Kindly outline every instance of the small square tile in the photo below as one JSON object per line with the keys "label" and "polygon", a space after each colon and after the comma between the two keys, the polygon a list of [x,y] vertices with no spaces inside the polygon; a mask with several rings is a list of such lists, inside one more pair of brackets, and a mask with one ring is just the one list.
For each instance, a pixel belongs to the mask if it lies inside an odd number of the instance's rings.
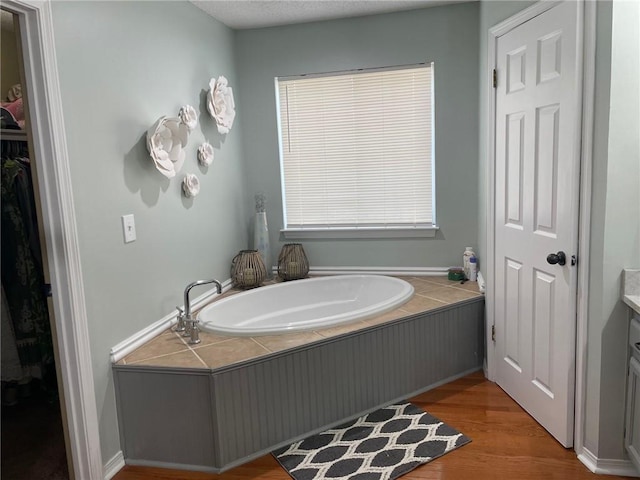
{"label": "small square tile", "polygon": [[447,287],[444,287],[422,294],[426,297],[441,301],[449,304],[468,299],[480,296],[480,294],[476,292],[472,292],[457,288]]}
{"label": "small square tile", "polygon": [[391,311],[366,320],[364,321],[369,325],[377,325],[408,316],[407,312],[402,310],[403,305],[399,308]]}
{"label": "small square tile", "polygon": [[442,285],[450,285],[456,283],[456,281],[449,280],[446,274],[441,276],[428,276],[420,277],[421,280],[432,283],[436,283]]}
{"label": "small square tile", "polygon": [[362,329],[369,326],[365,321],[358,321],[332,327],[320,330],[315,330],[315,334],[316,333],[326,338],[341,335]]}
{"label": "small square tile", "polygon": [[312,331],[301,331],[303,332],[290,333],[278,335],[270,335],[255,337],[255,341],[266,348],[271,352],[275,352],[284,350],[316,341],[325,338]]}
{"label": "small square tile", "polygon": [[481,293],[479,290],[477,282],[466,281],[464,284],[458,282],[451,285],[453,288],[457,288],[465,290],[474,293]]}
{"label": "small square tile", "polygon": [[208,367],[190,350],[180,352],[156,357],[143,360],[134,364],[139,365],[171,367],[194,368],[206,369]]}
{"label": "small square tile", "polygon": [[420,294],[432,291],[437,289],[442,288],[442,284],[434,282],[423,280],[418,280],[413,283],[415,293]]}
{"label": "small square tile", "polygon": [[[212,344],[214,344],[229,340],[237,337],[213,333],[201,330],[199,334],[199,337],[201,341],[196,347],[200,347]],[[188,343],[188,337],[187,340]]]}
{"label": "small square tile", "polygon": [[187,350],[189,348],[186,344],[176,333],[171,330],[167,330],[160,335],[154,338],[125,357],[126,364],[136,363],[142,360]]}
{"label": "small square tile", "polygon": [[211,345],[194,348],[193,351],[211,368],[217,368],[266,355],[270,352],[267,349],[258,344],[249,337],[237,337],[230,340]]}
{"label": "small square tile", "polygon": [[440,307],[447,305],[445,302],[442,302],[435,299],[429,298],[419,295],[414,295],[414,297],[408,302],[399,308],[404,311],[412,314],[419,313],[434,309]]}

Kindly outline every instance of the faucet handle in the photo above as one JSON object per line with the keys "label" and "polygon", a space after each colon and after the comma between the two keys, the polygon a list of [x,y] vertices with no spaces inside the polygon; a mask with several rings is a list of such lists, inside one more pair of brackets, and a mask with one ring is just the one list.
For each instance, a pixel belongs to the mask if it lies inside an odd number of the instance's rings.
{"label": "faucet handle", "polygon": [[176,309],[178,310],[177,320],[178,320],[175,330],[177,332],[184,332],[186,328],[184,316],[184,310],[177,306],[176,305]]}
{"label": "faucet handle", "polygon": [[189,344],[199,344],[201,341],[199,337],[199,332],[200,330],[198,326],[199,321],[197,320],[192,320],[191,323]]}

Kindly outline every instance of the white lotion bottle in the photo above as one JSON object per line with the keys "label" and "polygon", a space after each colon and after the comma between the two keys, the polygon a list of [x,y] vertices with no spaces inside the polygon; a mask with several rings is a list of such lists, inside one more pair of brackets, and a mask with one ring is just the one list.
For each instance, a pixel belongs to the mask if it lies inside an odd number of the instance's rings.
{"label": "white lotion bottle", "polygon": [[477,259],[475,256],[471,256],[469,260],[469,271],[468,280],[471,281],[477,281]]}
{"label": "white lotion bottle", "polygon": [[466,278],[469,279],[470,272],[469,271],[469,262],[470,258],[475,256],[475,254],[472,249],[472,247],[465,247],[465,250],[463,254],[463,267],[464,273]]}

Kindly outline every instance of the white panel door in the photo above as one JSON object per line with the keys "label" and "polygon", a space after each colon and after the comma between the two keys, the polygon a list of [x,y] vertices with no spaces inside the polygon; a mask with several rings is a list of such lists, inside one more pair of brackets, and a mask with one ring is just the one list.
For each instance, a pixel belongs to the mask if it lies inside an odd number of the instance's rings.
{"label": "white panel door", "polygon": [[[567,448],[573,444],[576,299],[577,270],[571,261],[577,250],[579,174],[580,104],[580,66],[576,49],[577,2],[566,1],[552,8],[498,38],[497,55],[495,194],[495,312],[497,367],[497,383]],[[566,265],[549,263],[547,256],[563,251],[566,256]]]}

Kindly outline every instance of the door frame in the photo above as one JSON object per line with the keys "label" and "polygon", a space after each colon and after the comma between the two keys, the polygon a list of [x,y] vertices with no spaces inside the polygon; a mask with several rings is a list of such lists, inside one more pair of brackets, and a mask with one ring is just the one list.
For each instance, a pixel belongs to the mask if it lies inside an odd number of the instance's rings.
{"label": "door frame", "polygon": [[[579,455],[584,449],[584,410],[586,387],[586,365],[587,345],[589,266],[588,258],[590,245],[593,125],[594,120],[596,18],[596,2],[578,0],[577,52],[583,52],[578,64],[582,69],[582,92],[579,92],[582,107],[580,151],[579,217],[578,248],[578,269],[576,309],[576,328],[574,449]],[[486,327],[486,337],[487,349],[485,374],[489,380],[496,381],[497,362],[495,344],[492,339],[495,311],[495,274],[494,270],[495,252],[495,161],[496,147],[495,136],[496,106],[496,90],[493,86],[493,71],[497,64],[496,54],[498,39],[515,28],[561,3],[561,1],[543,1],[536,3],[498,24],[488,30],[486,79],[487,77],[487,128],[486,175],[487,187],[486,210],[487,214],[486,251]]]}
{"label": "door frame", "polygon": [[100,442],[87,317],[75,212],[58,73],[50,2],[34,0],[3,0],[3,8],[17,15],[20,29],[27,94],[33,151],[36,157],[39,183],[38,188],[42,210],[42,223],[53,292],[54,322],[56,330],[60,362],[57,366],[61,376],[73,470],[76,479],[98,480],[104,478]]}

